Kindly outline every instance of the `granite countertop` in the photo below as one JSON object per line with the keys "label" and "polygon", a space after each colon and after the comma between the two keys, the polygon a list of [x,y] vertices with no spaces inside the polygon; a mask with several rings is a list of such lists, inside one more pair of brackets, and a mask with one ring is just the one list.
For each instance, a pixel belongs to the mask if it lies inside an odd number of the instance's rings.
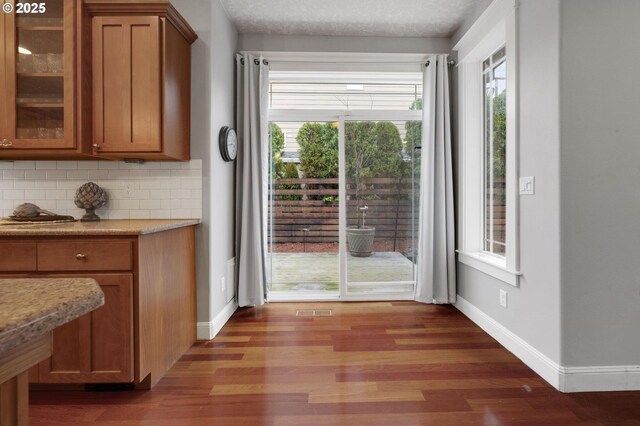
{"label": "granite countertop", "polygon": [[32,224],[11,222],[5,219],[0,219],[0,236],[27,236],[32,235],[41,236],[54,235],[52,236],[75,235],[139,235],[148,234],[165,231],[177,228],[196,225],[201,222],[197,219],[155,219],[123,220],[102,220],[98,222],[82,222],[78,221],[74,222],[43,224]]}
{"label": "granite countertop", "polygon": [[0,353],[4,352],[40,336],[97,308],[104,304],[104,295],[98,284],[94,279],[84,278],[66,278],[58,279],[50,278],[28,279],[0,279]]}

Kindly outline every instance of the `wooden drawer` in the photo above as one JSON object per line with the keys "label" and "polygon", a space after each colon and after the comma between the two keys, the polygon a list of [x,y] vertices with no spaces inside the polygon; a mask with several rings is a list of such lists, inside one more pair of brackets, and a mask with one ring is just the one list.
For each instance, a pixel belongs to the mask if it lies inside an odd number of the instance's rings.
{"label": "wooden drawer", "polygon": [[0,242],[0,271],[7,272],[36,271],[36,263],[37,255],[35,242]]}
{"label": "wooden drawer", "polygon": [[133,266],[132,258],[133,254],[132,241],[121,241],[87,240],[77,241],[66,241],[37,242],[37,261],[38,271],[121,271],[132,270]]}

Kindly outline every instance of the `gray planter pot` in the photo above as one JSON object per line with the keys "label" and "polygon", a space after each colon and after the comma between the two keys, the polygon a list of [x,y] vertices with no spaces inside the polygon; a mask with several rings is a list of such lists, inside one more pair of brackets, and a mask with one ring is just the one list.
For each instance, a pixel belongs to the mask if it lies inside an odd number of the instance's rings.
{"label": "gray planter pot", "polygon": [[347,227],[347,238],[350,254],[356,257],[366,257],[371,256],[372,252],[375,233],[375,227],[366,226],[362,228],[352,227]]}

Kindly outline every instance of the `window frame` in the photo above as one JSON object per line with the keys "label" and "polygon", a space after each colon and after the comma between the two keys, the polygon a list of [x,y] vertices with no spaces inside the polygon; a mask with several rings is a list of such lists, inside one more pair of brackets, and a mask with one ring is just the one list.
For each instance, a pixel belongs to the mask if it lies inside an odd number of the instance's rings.
{"label": "window frame", "polygon": [[[454,47],[459,59],[458,72],[459,91],[458,95],[459,115],[460,163],[459,176],[459,207],[458,261],[516,287],[519,285],[519,230],[518,167],[518,94],[517,69],[518,65],[517,48],[517,0],[498,0],[493,2]],[[506,152],[506,252],[504,258],[484,250],[484,147],[483,98],[484,86],[482,62],[502,47],[506,47],[506,77],[507,81],[506,108],[507,119]]]}

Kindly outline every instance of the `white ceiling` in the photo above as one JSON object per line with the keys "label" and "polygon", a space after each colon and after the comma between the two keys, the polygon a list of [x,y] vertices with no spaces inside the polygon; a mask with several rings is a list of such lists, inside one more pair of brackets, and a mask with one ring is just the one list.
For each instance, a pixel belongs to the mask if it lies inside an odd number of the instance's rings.
{"label": "white ceiling", "polygon": [[481,0],[220,0],[239,32],[243,34],[327,35],[338,36],[388,36],[411,37],[447,37],[452,35],[464,18],[466,13]]}

